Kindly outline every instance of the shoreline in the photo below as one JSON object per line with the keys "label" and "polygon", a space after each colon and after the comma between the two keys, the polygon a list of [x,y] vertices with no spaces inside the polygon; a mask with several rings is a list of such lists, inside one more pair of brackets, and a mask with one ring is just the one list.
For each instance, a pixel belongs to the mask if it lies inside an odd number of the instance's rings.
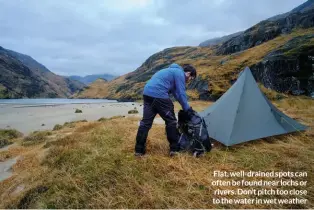
{"label": "shoreline", "polygon": [[[60,104],[35,104],[31,105],[13,104],[0,104],[0,129],[15,129],[21,132],[25,135],[27,135],[33,131],[50,130],[57,124],[63,125],[65,122],[69,122],[82,120],[93,121],[103,117],[108,118],[115,116],[135,116],[139,117],[142,116],[142,104],[135,102],[101,102],[97,103],[82,103]],[[127,111],[137,109],[140,113],[130,115]],[[76,108],[82,110],[82,113],[75,113]]]}

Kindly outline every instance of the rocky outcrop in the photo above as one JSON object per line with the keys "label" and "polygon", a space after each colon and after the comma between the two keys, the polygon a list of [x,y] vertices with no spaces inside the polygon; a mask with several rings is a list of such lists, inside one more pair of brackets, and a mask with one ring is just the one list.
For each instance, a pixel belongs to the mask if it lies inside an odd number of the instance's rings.
{"label": "rocky outcrop", "polygon": [[314,92],[314,35],[303,36],[297,37],[291,40],[279,49],[272,52],[265,57],[263,61],[251,67],[253,74],[257,81],[261,82],[265,87],[275,90],[279,92],[283,92],[295,95],[312,95]]}
{"label": "rocky outcrop", "polygon": [[223,43],[217,50],[217,54],[224,55],[233,53],[245,50],[261,44],[270,40],[282,34],[289,33],[296,28],[307,28],[314,27],[314,0],[309,0],[295,9],[288,13],[280,16],[276,16],[267,20],[261,22],[245,31],[244,33],[229,40]]}

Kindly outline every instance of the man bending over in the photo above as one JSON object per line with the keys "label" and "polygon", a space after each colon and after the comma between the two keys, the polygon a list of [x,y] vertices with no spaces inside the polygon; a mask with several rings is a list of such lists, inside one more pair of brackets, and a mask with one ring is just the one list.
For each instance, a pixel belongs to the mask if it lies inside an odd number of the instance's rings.
{"label": "man bending over", "polygon": [[185,112],[189,112],[192,110],[188,103],[185,88],[186,82],[195,78],[196,78],[196,69],[192,66],[188,64],[184,64],[182,67],[179,65],[174,63],[167,68],[161,70],[155,73],[147,83],[144,88],[143,97],[144,102],[143,115],[137,134],[135,149],[135,156],[143,156],[146,151],[146,140],[156,114],[159,114],[164,121],[165,120],[167,137],[170,148],[170,156],[174,156],[178,151],[178,140],[179,138],[177,130],[177,120],[174,111],[174,106],[169,96],[170,92],[180,104]]}

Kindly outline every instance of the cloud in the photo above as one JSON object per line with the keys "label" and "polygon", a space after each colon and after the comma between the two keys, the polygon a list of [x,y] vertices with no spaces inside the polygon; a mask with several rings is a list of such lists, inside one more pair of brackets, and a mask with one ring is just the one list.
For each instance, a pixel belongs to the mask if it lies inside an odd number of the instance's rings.
{"label": "cloud", "polygon": [[69,0],[65,1],[57,0],[48,0],[44,1],[34,0],[16,0],[12,1],[0,0],[0,46],[27,54],[48,67],[53,72],[63,75],[83,75],[101,73],[111,73],[119,75],[135,70],[151,55],[165,48],[176,46],[196,46],[201,42],[214,37],[221,36],[243,30],[271,16],[286,12],[292,9],[305,1],[285,0],[258,0],[253,3],[249,0],[197,0],[193,1],[187,0],[116,0],[112,1],[94,0],[87,1]]}

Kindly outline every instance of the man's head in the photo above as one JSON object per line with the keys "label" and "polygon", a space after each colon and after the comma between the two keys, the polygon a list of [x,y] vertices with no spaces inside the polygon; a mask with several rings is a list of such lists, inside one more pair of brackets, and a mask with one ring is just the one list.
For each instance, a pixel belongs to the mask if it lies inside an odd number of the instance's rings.
{"label": "man's head", "polygon": [[182,66],[185,73],[185,78],[186,82],[187,82],[196,78],[197,75],[196,70],[192,65],[188,64],[185,64]]}

